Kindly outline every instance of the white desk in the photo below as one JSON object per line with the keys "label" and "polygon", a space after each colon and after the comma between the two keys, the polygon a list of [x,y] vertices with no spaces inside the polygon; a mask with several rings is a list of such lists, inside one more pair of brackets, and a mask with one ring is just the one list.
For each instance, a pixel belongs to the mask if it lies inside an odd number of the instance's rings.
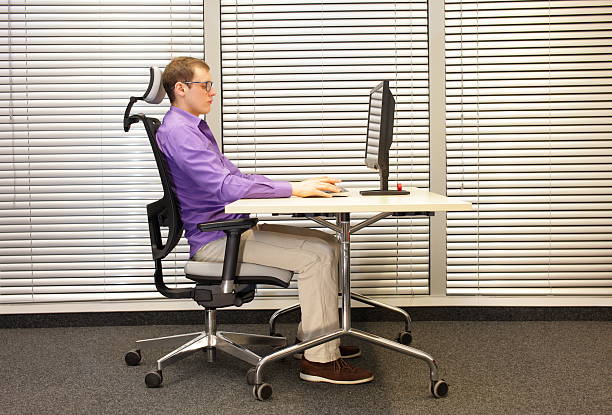
{"label": "white desk", "polygon": [[[357,189],[351,189],[349,197],[312,198],[242,199],[227,205],[225,209],[226,213],[256,213],[289,214],[296,216],[304,216],[335,231],[340,241],[340,273],[342,300],[341,305],[341,329],[283,349],[261,359],[255,369],[255,388],[263,384],[263,368],[271,362],[337,338],[345,336],[351,336],[421,359],[428,363],[430,369],[431,391],[435,397],[447,396],[448,386],[444,380],[439,378],[436,362],[430,355],[422,351],[408,346],[411,340],[410,329],[410,319],[407,313],[401,309],[384,304],[364,296],[350,292],[350,235],[383,218],[396,215],[409,216],[425,215],[430,216],[439,211],[466,211],[472,209],[471,203],[433,193],[417,188],[410,188],[410,195],[376,196],[360,196]],[[375,335],[351,328],[350,298],[372,305],[390,309],[403,315],[406,319],[406,336],[402,344]],[[355,225],[350,227],[350,214],[358,212],[381,212]],[[282,313],[298,307],[294,306],[276,312],[271,321],[272,328],[274,319]],[[330,222],[324,217],[336,217],[335,223]]]}
{"label": "white desk", "polygon": [[361,196],[358,189],[349,189],[350,196],[346,197],[318,198],[301,198],[297,197],[264,199],[242,199],[227,205],[225,209],[225,213],[282,213],[286,214],[303,213],[334,213],[379,212],[428,212],[451,211],[465,211],[472,210],[471,203],[437,194],[418,188],[409,188],[410,195],[376,196]]}

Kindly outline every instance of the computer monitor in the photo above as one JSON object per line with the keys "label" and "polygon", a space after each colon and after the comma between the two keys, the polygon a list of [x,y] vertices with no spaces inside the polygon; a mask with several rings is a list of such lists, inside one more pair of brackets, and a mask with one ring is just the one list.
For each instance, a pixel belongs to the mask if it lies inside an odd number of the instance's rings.
{"label": "computer monitor", "polygon": [[380,178],[380,189],[374,190],[364,190],[359,193],[363,195],[378,195],[409,194],[409,192],[404,190],[388,190],[389,163],[389,152],[393,138],[395,100],[389,87],[389,81],[383,81],[371,90],[370,94],[365,152],[365,165],[371,169],[378,170]]}

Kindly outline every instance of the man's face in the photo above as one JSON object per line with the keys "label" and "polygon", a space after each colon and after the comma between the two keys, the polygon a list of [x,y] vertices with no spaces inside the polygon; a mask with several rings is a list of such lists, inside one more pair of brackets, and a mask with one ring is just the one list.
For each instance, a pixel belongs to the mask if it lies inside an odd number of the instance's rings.
{"label": "man's face", "polygon": [[[183,86],[184,96],[184,102],[187,110],[192,114],[198,116],[201,114],[208,114],[210,111],[213,98],[216,94],[215,88],[211,88],[210,91],[206,91],[207,84],[203,83],[191,83]],[[192,82],[202,82],[213,81],[209,71],[201,67],[196,67],[194,71]]]}

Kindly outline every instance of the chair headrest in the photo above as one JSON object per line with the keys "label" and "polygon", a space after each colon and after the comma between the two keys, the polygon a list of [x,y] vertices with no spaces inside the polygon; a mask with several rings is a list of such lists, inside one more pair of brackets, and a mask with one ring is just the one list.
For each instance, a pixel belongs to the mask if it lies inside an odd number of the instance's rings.
{"label": "chair headrest", "polygon": [[148,87],[142,99],[146,102],[152,104],[157,104],[161,103],[166,94],[162,82],[162,70],[155,66],[150,68],[150,78]]}

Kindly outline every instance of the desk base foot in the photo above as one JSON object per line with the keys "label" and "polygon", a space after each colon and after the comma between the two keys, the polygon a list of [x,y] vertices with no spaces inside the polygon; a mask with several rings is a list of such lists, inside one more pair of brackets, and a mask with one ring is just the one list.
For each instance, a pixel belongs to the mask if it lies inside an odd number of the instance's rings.
{"label": "desk base foot", "polygon": [[441,398],[447,396],[448,392],[448,385],[445,380],[439,378],[437,363],[432,356],[425,352],[415,348],[369,333],[359,330],[350,328],[347,330],[341,329],[295,345],[289,346],[264,357],[251,369],[247,375],[248,383],[253,385],[253,394],[256,399],[261,400],[266,400],[270,398],[272,394],[270,385],[263,382],[263,371],[266,366],[276,360],[280,360],[293,354],[344,336],[354,337],[416,358],[424,361],[428,364],[430,371],[430,390],[433,396],[437,398]]}
{"label": "desk base foot", "polygon": [[[411,333],[411,323],[412,323],[410,315],[404,310],[400,308],[384,303],[363,295],[352,292],[350,294],[352,299],[371,306],[376,307],[382,308],[399,314],[403,317],[405,324],[405,332]],[[405,343],[401,342],[404,344],[408,344],[410,343]]]}
{"label": "desk base foot", "polygon": [[[379,301],[363,295],[351,292],[351,299],[355,300],[368,305],[381,308],[400,314],[403,318],[405,326],[404,331],[399,334],[397,341],[408,346],[412,340],[411,334],[409,342],[407,337],[402,337],[405,333],[410,334],[412,330],[412,321],[409,313],[402,309]],[[269,332],[270,336],[280,336],[276,330],[276,321],[280,316],[293,311],[299,310],[300,306],[298,303],[290,306],[280,309],[273,313],[269,321]]]}
{"label": "desk base foot", "polygon": [[434,360],[432,356],[418,349],[404,345],[388,339],[356,329],[350,329],[347,334],[365,341],[411,356],[424,361],[427,363],[430,369],[430,378],[432,382],[436,382],[440,380],[438,374],[437,362]]}
{"label": "desk base foot", "polygon": [[254,373],[249,376],[256,385],[263,383],[263,371],[266,366],[274,361],[283,359],[284,358],[313,347],[330,341],[348,334],[347,330],[337,330],[310,340],[300,342],[299,344],[295,344],[291,346],[285,347],[266,356],[261,359],[254,369]]}

